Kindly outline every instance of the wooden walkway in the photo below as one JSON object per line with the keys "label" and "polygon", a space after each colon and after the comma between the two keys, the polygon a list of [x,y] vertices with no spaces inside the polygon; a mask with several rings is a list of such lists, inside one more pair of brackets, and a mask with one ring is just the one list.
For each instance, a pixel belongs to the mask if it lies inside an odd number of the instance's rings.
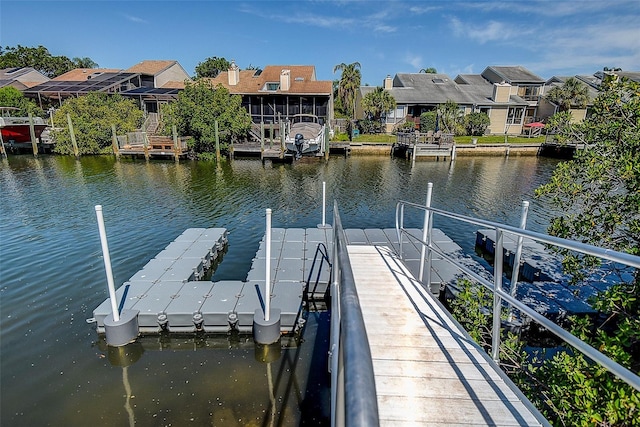
{"label": "wooden walkway", "polygon": [[442,307],[421,285],[391,251],[389,247],[369,245],[349,245],[348,250],[372,355],[381,425],[495,425],[502,426],[525,425],[549,425],[479,346],[475,344]]}

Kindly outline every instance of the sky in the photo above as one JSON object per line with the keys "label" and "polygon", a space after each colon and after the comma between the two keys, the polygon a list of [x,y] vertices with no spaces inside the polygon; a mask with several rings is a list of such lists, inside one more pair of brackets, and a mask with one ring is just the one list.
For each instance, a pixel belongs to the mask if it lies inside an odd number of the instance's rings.
{"label": "sky", "polygon": [[545,80],[553,76],[590,75],[606,67],[640,72],[640,0],[506,1],[411,1],[393,0],[381,1],[329,0],[293,1],[91,1],[19,1],[1,0],[0,5],[0,46],[45,46],[52,55],[90,58],[104,68],[126,69],[143,60],[156,59],[177,60],[189,75],[194,75],[196,65],[210,57],[222,57],[236,62],[241,69],[271,65],[315,65],[317,80],[336,80],[341,74],[333,71],[337,64],[360,63],[363,85],[381,86],[386,75],[413,73],[431,67],[454,78],[459,74],[479,74],[488,66],[523,66]]}

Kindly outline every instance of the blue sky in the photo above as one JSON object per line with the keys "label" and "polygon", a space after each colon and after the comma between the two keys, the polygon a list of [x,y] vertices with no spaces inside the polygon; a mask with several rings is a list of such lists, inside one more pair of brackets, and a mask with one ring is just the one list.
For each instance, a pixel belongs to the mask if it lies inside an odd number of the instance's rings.
{"label": "blue sky", "polygon": [[488,65],[521,65],[545,79],[555,75],[591,74],[605,67],[619,67],[625,70],[640,71],[640,0],[506,1],[281,1],[16,1],[1,0],[0,5],[0,46],[46,46],[53,55],[89,57],[104,68],[127,68],[145,59],[176,59],[191,76],[198,63],[212,56],[234,59],[240,67],[275,65],[315,65],[318,80],[333,80],[340,76],[332,72],[335,64],[360,62],[363,84],[381,85],[385,76],[433,67],[453,78],[459,73],[481,73]]}

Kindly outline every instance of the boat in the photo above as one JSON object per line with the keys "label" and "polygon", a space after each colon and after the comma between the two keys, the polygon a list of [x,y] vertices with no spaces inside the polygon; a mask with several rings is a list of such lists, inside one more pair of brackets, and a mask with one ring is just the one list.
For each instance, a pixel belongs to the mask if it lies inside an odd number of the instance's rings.
{"label": "boat", "polygon": [[0,107],[0,129],[3,148],[6,144],[10,149],[15,149],[31,147],[32,140],[30,127],[32,119],[36,141],[37,141],[48,126],[42,117],[18,117],[10,115],[16,112],[19,108],[11,107]]}
{"label": "boat", "polygon": [[289,131],[285,139],[285,144],[287,152],[295,155],[296,159],[305,155],[313,155],[324,152],[325,146],[325,130],[324,126],[320,124],[317,116],[310,114],[299,114],[291,117],[291,123],[289,127]]}

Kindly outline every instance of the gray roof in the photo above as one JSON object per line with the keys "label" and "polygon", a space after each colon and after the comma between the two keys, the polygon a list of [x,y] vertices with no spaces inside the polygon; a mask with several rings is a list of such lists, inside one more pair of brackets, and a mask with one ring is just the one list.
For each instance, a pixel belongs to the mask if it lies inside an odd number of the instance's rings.
{"label": "gray roof", "polygon": [[589,83],[580,78],[582,76],[553,76],[546,82],[545,94],[552,88],[557,87],[561,87],[567,80],[571,78],[575,78],[586,86],[588,90],[587,94],[591,102],[598,96],[599,92],[597,88],[593,86]]}
{"label": "gray roof", "polygon": [[487,80],[480,74],[460,74],[454,79],[458,84],[479,85],[491,85],[491,83]]}
{"label": "gray roof", "polygon": [[27,74],[30,72],[35,71],[35,69],[31,67],[14,67],[8,68],[0,69],[0,80],[13,80],[22,75]]}
{"label": "gray roof", "polygon": [[[396,75],[393,81],[393,86],[389,91],[398,104],[406,104],[439,105],[451,100],[460,105],[475,105],[480,106],[497,105],[492,99],[493,85],[485,83],[479,84],[458,84],[447,75],[440,73],[436,74],[420,73],[401,73]],[[509,103],[514,105],[527,104],[524,100],[516,96],[512,96]],[[364,86],[360,88],[363,97],[368,93],[372,92],[376,87]]]}
{"label": "gray roof", "polygon": [[522,66],[489,66],[482,72],[482,76],[493,83],[498,83],[502,81],[515,85],[522,84],[544,84],[545,82],[542,78],[536,75]]}
{"label": "gray roof", "polygon": [[624,77],[628,78],[628,79],[636,82],[640,82],[640,72],[636,71],[618,71],[614,73],[617,74],[620,78]]}

